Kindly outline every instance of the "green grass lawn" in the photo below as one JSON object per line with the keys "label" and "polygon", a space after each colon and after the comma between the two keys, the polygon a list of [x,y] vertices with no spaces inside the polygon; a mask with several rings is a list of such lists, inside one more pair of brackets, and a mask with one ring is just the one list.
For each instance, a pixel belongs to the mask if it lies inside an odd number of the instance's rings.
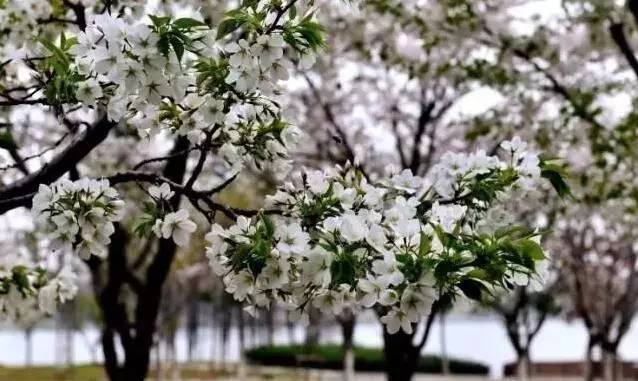
{"label": "green grass lawn", "polygon": [[62,369],[57,367],[49,366],[17,367],[0,367],[0,380],[13,381],[103,381],[107,379],[101,366],[97,365],[82,365],[67,369]]}
{"label": "green grass lawn", "polygon": [[[50,366],[14,367],[8,367],[0,366],[0,381],[107,381],[108,379],[101,365],[80,365],[66,369]],[[226,374],[220,371],[207,370],[206,367],[198,366],[184,366],[181,370],[182,378],[189,379],[214,379]],[[149,378],[155,377],[153,369],[149,374]]]}

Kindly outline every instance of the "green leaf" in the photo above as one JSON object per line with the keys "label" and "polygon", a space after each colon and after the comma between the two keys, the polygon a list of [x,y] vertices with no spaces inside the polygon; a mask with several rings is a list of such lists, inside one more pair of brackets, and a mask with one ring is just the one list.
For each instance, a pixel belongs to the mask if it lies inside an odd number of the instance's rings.
{"label": "green leaf", "polygon": [[259,4],[259,0],[243,0],[242,3],[242,8],[254,8]]}
{"label": "green leaf", "polygon": [[481,299],[482,292],[486,287],[480,282],[476,280],[471,279],[462,279],[458,286],[465,296],[473,300],[480,301]]}
{"label": "green leaf", "polygon": [[566,177],[565,168],[558,164],[549,160],[544,160],[542,159],[540,164],[541,172],[541,176],[546,179],[549,180],[552,185],[558,194],[561,198],[567,197],[572,198],[573,196],[570,188],[564,178]]}
{"label": "green leaf", "polygon": [[264,224],[266,234],[269,239],[273,237],[275,233],[275,226],[271,219],[266,215],[262,213],[261,218]]}
{"label": "green leaf", "polygon": [[482,269],[473,269],[466,274],[467,277],[482,280],[486,280],[488,277],[486,271]]}
{"label": "green leaf", "polygon": [[72,47],[78,44],[79,42],[77,38],[75,37],[70,37],[72,38],[67,38],[64,45],[62,45],[62,49],[65,51],[67,51]]}
{"label": "green leaf", "polygon": [[221,39],[239,28],[246,22],[244,18],[227,18],[221,22],[218,27],[217,34],[217,39]]}
{"label": "green leaf", "polygon": [[190,29],[196,27],[200,27],[205,26],[207,25],[203,22],[192,18],[182,18],[175,20],[173,23],[174,26],[180,29]]}
{"label": "green leaf", "polygon": [[65,52],[54,44],[49,40],[45,38],[38,38],[37,40],[49,51],[62,63],[66,66],[70,65],[70,60]]}
{"label": "green leaf", "polygon": [[513,226],[507,226],[498,228],[495,232],[494,236],[499,239],[503,238],[507,236],[510,237],[514,236],[521,237],[521,235],[530,234],[533,232],[529,228],[517,225]]}
{"label": "green leaf", "polygon": [[421,232],[419,248],[419,256],[424,256],[430,252],[431,247],[431,243],[432,241],[430,236],[422,232]]}
{"label": "green leaf", "polygon": [[5,132],[0,132],[0,149],[11,150],[17,149],[17,146],[13,138],[12,134],[8,131],[3,131]]}
{"label": "green leaf", "polygon": [[517,247],[519,251],[522,255],[526,256],[534,260],[534,261],[538,261],[546,259],[544,252],[540,245],[534,241],[530,239],[526,239],[517,243]]}
{"label": "green leaf", "polygon": [[23,295],[26,295],[30,288],[30,281],[28,275],[27,269],[23,266],[15,266],[12,271],[12,279],[14,283],[18,288]]}
{"label": "green leaf", "polygon": [[166,25],[170,22],[171,18],[169,17],[162,17],[153,15],[149,15],[149,17],[151,20],[154,26],[159,27]]}
{"label": "green leaf", "polygon": [[168,36],[165,34],[161,34],[157,44],[158,49],[162,54],[163,55],[167,57],[170,51],[170,44]]}
{"label": "green leaf", "polygon": [[174,36],[170,36],[170,43],[174,50],[178,60],[178,62],[181,62],[184,52],[184,45],[180,39]]}

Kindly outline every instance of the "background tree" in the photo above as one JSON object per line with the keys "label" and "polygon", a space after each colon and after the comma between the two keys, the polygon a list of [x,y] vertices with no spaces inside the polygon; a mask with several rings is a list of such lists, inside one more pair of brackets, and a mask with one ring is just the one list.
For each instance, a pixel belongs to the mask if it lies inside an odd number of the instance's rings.
{"label": "background tree", "polygon": [[554,291],[550,288],[536,291],[528,286],[517,286],[512,292],[490,302],[491,307],[500,315],[506,328],[507,336],[517,356],[517,374],[519,380],[528,380],[532,376],[531,345],[549,316],[556,315],[559,311],[559,307],[554,297]]}

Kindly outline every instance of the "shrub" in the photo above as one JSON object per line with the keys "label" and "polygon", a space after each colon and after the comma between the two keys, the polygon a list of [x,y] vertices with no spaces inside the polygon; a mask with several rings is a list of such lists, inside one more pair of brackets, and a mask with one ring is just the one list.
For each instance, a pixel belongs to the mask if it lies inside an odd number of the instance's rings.
{"label": "shrub", "polygon": [[[297,366],[322,369],[342,369],[343,350],[340,345],[330,344],[310,347],[301,345],[265,346],[259,347],[246,351],[245,355],[248,361],[254,364],[273,366],[293,367]],[[377,348],[356,347],[355,352],[355,369],[359,371],[384,371],[384,361],[382,349]],[[486,365],[471,361],[458,359],[449,359],[450,371],[454,374],[469,374],[486,375],[489,370]],[[441,357],[433,355],[426,355],[421,357],[418,365],[417,372],[428,373],[442,373]]]}

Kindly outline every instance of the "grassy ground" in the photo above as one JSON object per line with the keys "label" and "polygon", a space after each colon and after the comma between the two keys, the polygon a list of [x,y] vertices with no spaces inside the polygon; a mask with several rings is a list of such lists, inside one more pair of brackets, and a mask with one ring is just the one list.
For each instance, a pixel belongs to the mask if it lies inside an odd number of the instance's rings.
{"label": "grassy ground", "polygon": [[[67,369],[62,369],[57,367],[47,366],[17,367],[4,367],[0,366],[0,381],[107,381],[106,375],[103,369],[100,365],[83,365],[74,367]],[[220,371],[212,371],[200,366],[191,366],[180,369],[181,378],[185,380],[218,380],[226,377],[230,377],[228,373]],[[155,371],[151,371],[149,377],[150,380],[155,378]],[[164,373],[171,375],[170,369]]]}
{"label": "grassy ground", "polygon": [[87,365],[85,366],[78,366],[68,369],[62,369],[55,367],[46,366],[28,367],[0,367],[0,380],[7,381],[100,381],[107,380],[101,366]]}
{"label": "grassy ground", "polygon": [[[32,367],[0,367],[0,381],[108,381],[101,367],[96,365],[84,365],[65,370],[53,367],[42,366]],[[341,373],[337,371],[329,371],[309,370],[272,367],[249,367],[245,381],[342,381]],[[219,371],[210,371],[200,366],[190,366],[182,368],[181,375],[183,381],[239,381],[237,375]],[[488,377],[464,376],[444,376],[417,374],[413,381],[487,381]],[[384,374],[377,372],[357,372],[356,381],[385,381]],[[533,378],[533,381],[555,381],[580,380],[580,378]],[[167,371],[164,380],[172,380],[170,371]],[[155,376],[152,371],[148,381],[155,380]]]}

